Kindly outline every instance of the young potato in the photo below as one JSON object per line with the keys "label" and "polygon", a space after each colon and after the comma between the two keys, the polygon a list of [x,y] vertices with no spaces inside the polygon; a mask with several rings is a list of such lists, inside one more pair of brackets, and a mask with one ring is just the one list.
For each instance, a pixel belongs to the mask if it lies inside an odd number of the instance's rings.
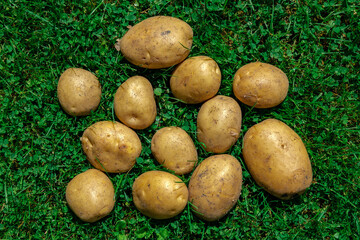
{"label": "young potato", "polygon": [[207,158],[198,165],[190,179],[189,186],[189,200],[192,204],[192,209],[198,217],[207,221],[214,221],[219,219],[226,215],[237,202],[241,193],[242,185],[242,169],[240,163],[235,157],[225,154],[220,155],[215,155]]}
{"label": "young potato", "polygon": [[155,98],[154,97],[154,92],[151,83],[145,78],[141,76],[136,76],[128,78],[124,83],[123,82],[117,90],[114,99],[114,110],[117,117],[120,121],[129,127],[135,129],[144,129],[150,126],[155,120],[156,114],[157,114]]}
{"label": "young potato", "polygon": [[203,143],[206,151],[216,153],[223,153],[232,147],[238,139],[240,134],[242,117],[241,109],[238,103],[233,98],[225,96],[219,95],[205,102],[200,108],[197,119],[197,135],[198,141]]}
{"label": "young potato", "polygon": [[251,127],[245,134],[243,142],[243,155],[245,163],[248,168],[250,173],[259,186],[263,187],[269,193],[281,199],[289,199],[296,195],[302,194],[310,185],[312,181],[312,169],[309,157],[306,149],[301,139],[291,128],[281,121],[274,119],[268,119]]}
{"label": "young potato", "polygon": [[265,63],[257,62],[247,64],[239,69],[235,74],[233,82],[233,91],[236,97],[243,103],[250,106],[254,106],[256,108],[270,108],[278,105],[286,98],[289,86],[289,82],[287,77],[285,73],[280,69],[272,65]]}
{"label": "young potato", "polygon": [[170,80],[170,84],[171,90],[175,97],[189,104],[195,104],[203,102],[215,96],[218,91],[220,87],[221,81],[221,72],[219,67],[217,63],[211,58],[207,56],[195,56],[187,59],[183,62],[178,65],[172,75]]}
{"label": "young potato", "polygon": [[133,200],[136,208],[142,213],[147,216],[154,219],[167,219],[175,216],[182,212],[186,205],[188,200],[188,190],[185,184],[181,180],[181,179],[172,174],[161,171],[149,171],[142,174],[134,181],[132,189]]}
{"label": "young potato", "polygon": [[113,210],[115,202],[115,198],[114,189],[113,185],[110,179],[102,172],[96,169],[90,169],[86,171],[75,176],[68,184],[66,188],[66,200],[69,206],[74,213],[82,220],[86,222],[94,222],[106,216]]}
{"label": "young potato", "polygon": [[135,131],[124,125],[118,122],[106,121],[101,121],[92,125],[85,130],[81,138],[82,146],[83,150],[85,153],[89,162],[96,168],[102,171],[113,173],[118,173],[129,172],[136,162],[136,158],[139,157],[142,149],[141,143],[139,138]]}
{"label": "young potato", "polygon": [[60,78],[58,82],[57,91],[58,98],[61,106],[66,113],[72,116],[85,116],[96,110],[100,102],[101,96],[101,87],[100,83],[95,75],[88,71],[83,69],[77,68],[69,68],[61,74]]}
{"label": "young potato", "polygon": [[166,168],[175,172],[175,174],[181,175],[186,174],[192,171],[197,163],[198,157],[197,151],[195,146],[190,136],[182,129],[178,127],[164,127],[156,132],[153,137],[151,141],[151,149],[152,153],[158,162]]}
{"label": "young potato", "polygon": [[166,16],[155,16],[144,20],[129,29],[120,41],[120,49],[125,58],[131,63],[144,68],[155,69],[166,68],[177,64],[181,62],[189,55],[193,39],[193,30],[187,23],[177,18]]}

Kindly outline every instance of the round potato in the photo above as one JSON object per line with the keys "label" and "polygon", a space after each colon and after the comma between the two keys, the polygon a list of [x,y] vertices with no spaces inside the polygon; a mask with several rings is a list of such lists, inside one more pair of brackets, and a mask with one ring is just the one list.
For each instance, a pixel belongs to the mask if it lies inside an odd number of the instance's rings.
{"label": "round potato", "polygon": [[198,141],[203,143],[206,152],[223,153],[232,147],[237,140],[238,140],[241,128],[242,115],[240,106],[233,98],[225,96],[219,95],[205,102],[200,108],[197,119],[197,135]]}
{"label": "round potato", "polygon": [[132,189],[133,199],[136,208],[145,215],[151,218],[158,219],[167,219],[175,216],[182,212],[186,205],[188,200],[188,190],[185,184],[181,180],[181,179],[170,173],[161,171],[149,171],[142,174],[134,181]]}
{"label": "round potato", "polygon": [[135,129],[144,129],[150,126],[155,120],[156,114],[157,114],[155,98],[154,97],[154,92],[151,83],[145,78],[141,76],[135,76],[128,79],[123,83],[120,86],[117,90],[114,99],[114,110],[117,117],[120,121],[129,127]]}
{"label": "round potato", "polygon": [[234,77],[233,84],[233,91],[236,97],[243,103],[250,106],[254,106],[256,108],[270,108],[278,105],[286,98],[289,86],[289,82],[287,77],[285,73],[280,69],[272,65],[265,63],[257,62],[247,64],[239,69],[236,73]]}
{"label": "round potato", "polygon": [[175,174],[181,175],[186,174],[192,171],[197,163],[198,157],[197,151],[195,146],[190,136],[182,129],[178,127],[164,127],[156,132],[153,137],[151,141],[151,150],[156,160],[166,168],[175,172]]}
{"label": "round potato", "polygon": [[61,74],[60,78],[58,82],[57,91],[58,98],[61,106],[66,113],[72,116],[85,116],[96,110],[100,102],[101,96],[101,87],[100,83],[95,75],[88,71],[83,69],[77,68],[69,68]]}
{"label": "round potato", "polygon": [[245,163],[248,168],[250,173],[259,186],[263,187],[269,193],[281,199],[289,199],[296,195],[302,194],[310,185],[312,181],[312,170],[310,160],[306,149],[301,139],[291,128],[281,121],[274,119],[268,119],[249,128],[244,137],[243,144],[243,155]]}
{"label": "round potato", "polygon": [[72,179],[68,184],[66,188],[66,200],[69,206],[74,213],[82,220],[86,222],[94,222],[106,216],[113,210],[115,202],[114,193],[114,188],[112,183],[110,179],[102,172],[96,169],[91,169],[79,174]]}
{"label": "round potato", "polygon": [[226,215],[237,202],[241,193],[242,185],[242,169],[238,160],[231,155],[224,154],[220,155],[215,155],[207,158],[198,165],[190,179],[189,186],[189,200],[192,204],[192,209],[198,217],[207,221],[214,221],[219,219]]}
{"label": "round potato", "polygon": [[175,97],[189,104],[195,104],[203,102],[215,96],[218,91],[220,87],[221,81],[221,72],[219,67],[217,63],[211,58],[207,56],[195,56],[187,59],[183,62],[178,65],[172,75],[170,81],[170,87],[172,92]]}
{"label": "round potato", "polygon": [[155,16],[144,20],[129,29],[120,41],[120,49],[125,58],[131,63],[144,68],[155,69],[166,68],[177,64],[181,62],[189,55],[193,39],[193,32],[191,27],[185,22],[177,18],[166,16]]}
{"label": "round potato", "polygon": [[134,165],[141,152],[142,148],[140,140],[136,132],[123,124],[118,122],[106,121],[101,121],[92,125],[85,130],[81,138],[82,146],[83,150],[85,153],[89,162],[96,168],[102,171],[113,173],[120,173],[129,171]]}

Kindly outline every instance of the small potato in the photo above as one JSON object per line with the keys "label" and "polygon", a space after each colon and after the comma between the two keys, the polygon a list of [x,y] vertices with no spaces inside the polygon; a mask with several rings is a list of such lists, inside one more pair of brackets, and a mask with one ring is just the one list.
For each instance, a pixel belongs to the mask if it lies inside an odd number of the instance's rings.
{"label": "small potato", "polygon": [[139,158],[142,148],[141,143],[139,138],[135,131],[124,125],[118,122],[102,121],[92,125],[85,130],[81,139],[83,151],[84,151],[89,162],[96,168],[102,171],[113,173],[121,173],[129,171],[134,165],[138,156]]}
{"label": "small potato", "polygon": [[164,127],[156,132],[153,137],[151,143],[151,150],[156,160],[166,168],[175,172],[175,174],[181,175],[186,174],[192,171],[197,163],[198,157],[197,151],[195,146],[190,136],[182,129],[178,127]]}
{"label": "small potato", "polygon": [[219,219],[226,215],[237,202],[241,193],[242,185],[242,169],[238,160],[231,155],[224,154],[220,155],[215,155],[207,158],[200,163],[191,177],[189,184],[189,200],[192,204],[192,209],[198,217],[207,221],[214,221]]}
{"label": "small potato", "polygon": [[144,129],[150,126],[154,122],[157,113],[156,108],[156,104],[154,96],[154,92],[151,83],[145,78],[141,76],[135,76],[128,79],[123,83],[120,86],[117,90],[114,99],[114,110],[117,117],[120,121],[129,127],[135,129]]}
{"label": "small potato", "polygon": [[248,168],[250,173],[259,186],[263,187],[269,193],[281,199],[289,199],[296,195],[302,194],[310,185],[312,181],[312,170],[310,160],[306,149],[301,139],[291,128],[281,121],[274,119],[268,119],[249,128],[244,137],[243,144],[243,155],[245,163]]}
{"label": "small potato", "polygon": [[181,62],[189,55],[193,39],[193,30],[187,23],[177,18],[166,16],[155,16],[144,20],[129,29],[120,41],[120,49],[125,58],[131,63],[144,68],[155,69],[166,68],[177,64]]}
{"label": "small potato", "polygon": [[172,75],[170,80],[170,84],[171,90],[175,97],[189,104],[195,104],[203,102],[215,96],[218,91],[220,87],[221,81],[221,73],[220,69],[218,65],[212,58],[205,56],[195,56],[187,59],[183,62],[178,65]]}
{"label": "small potato", "polygon": [[232,147],[237,140],[238,140],[241,128],[242,115],[240,106],[233,98],[225,96],[219,95],[205,102],[200,108],[197,119],[197,135],[198,141],[204,143],[206,152],[223,153]]}
{"label": "small potato", "polygon": [[256,108],[270,108],[276,106],[282,102],[286,97],[288,92],[289,84],[288,78],[284,72],[280,69],[272,65],[265,63],[257,62],[253,62],[255,63],[250,63],[240,68],[235,74],[233,82],[233,91],[236,97],[243,103],[250,106],[254,106]]}
{"label": "small potato", "polygon": [[101,96],[101,86],[96,76],[90,72],[86,70],[78,68],[70,68],[64,71],[60,77],[57,88],[57,93],[60,104],[66,113],[72,116],[85,116],[96,110],[100,102]]}
{"label": "small potato", "polygon": [[172,174],[161,171],[149,171],[142,174],[134,181],[132,189],[133,200],[136,207],[140,212],[149,217],[155,219],[167,219],[175,216],[182,212],[186,205],[188,200],[188,190],[185,184],[181,180],[181,179]]}
{"label": "small potato", "polygon": [[115,202],[115,198],[114,189],[113,185],[110,179],[102,172],[96,169],[91,169],[79,174],[72,179],[68,184],[66,188],[66,200],[69,206],[74,213],[82,220],[86,222],[94,222],[106,216],[113,210]]}

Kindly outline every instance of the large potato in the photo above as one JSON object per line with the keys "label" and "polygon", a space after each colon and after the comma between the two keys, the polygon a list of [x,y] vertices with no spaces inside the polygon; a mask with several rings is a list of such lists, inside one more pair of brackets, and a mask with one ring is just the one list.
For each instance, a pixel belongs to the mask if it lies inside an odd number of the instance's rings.
{"label": "large potato", "polygon": [[115,202],[114,193],[114,188],[112,183],[110,179],[102,172],[96,169],[90,169],[86,171],[75,176],[68,184],[66,188],[66,200],[69,206],[74,213],[82,220],[86,222],[94,222],[106,216],[111,212],[114,207]]}
{"label": "large potato", "polygon": [[192,204],[192,209],[197,216],[207,221],[214,221],[219,219],[226,215],[228,212],[237,202],[241,193],[242,183],[242,169],[238,160],[231,155],[223,154],[221,155],[214,155],[204,160],[198,165],[190,179],[189,186],[189,200]]}
{"label": "large potato", "polygon": [[133,167],[136,162],[136,158],[140,155],[142,148],[140,140],[136,132],[123,124],[118,122],[106,121],[101,121],[92,125],[85,130],[81,138],[82,146],[83,150],[85,153],[89,162],[96,168],[103,171],[114,173],[120,173],[129,171]]}
{"label": "large potato", "polygon": [[173,171],[178,175],[187,174],[193,170],[198,159],[198,156],[196,148],[190,136],[182,129],[178,127],[164,127],[156,132],[153,137],[151,141],[151,150],[156,160],[166,168]]}
{"label": "large potato", "polygon": [[288,92],[289,82],[287,77],[285,73],[280,69],[272,65],[265,63],[257,62],[247,64],[239,69],[235,74],[233,82],[233,91],[236,97],[237,98],[246,105],[253,106],[256,108],[270,108],[276,106],[282,102],[286,97]]}
{"label": "large potato", "polygon": [[144,68],[154,69],[165,68],[175,65],[181,62],[189,55],[193,39],[193,32],[191,27],[185,22],[177,18],[166,16],[156,16],[144,20],[129,29],[120,41],[120,49],[122,53],[129,62]]}
{"label": "large potato", "polygon": [[312,181],[312,170],[310,160],[306,149],[301,139],[291,128],[281,121],[274,119],[268,119],[251,127],[245,134],[243,142],[243,157],[251,175],[258,184],[271,194],[281,199],[289,199],[296,195],[302,194],[310,185]]}
{"label": "large potato", "polygon": [[151,83],[145,78],[141,76],[135,76],[128,79],[123,83],[120,86],[117,90],[114,99],[114,109],[115,113],[119,120],[129,127],[135,129],[144,129],[150,126],[154,122],[157,113],[156,108],[156,104],[154,96],[154,92]]}
{"label": "large potato", "polygon": [[146,216],[156,219],[167,219],[175,216],[182,212],[186,205],[188,200],[188,190],[185,184],[181,180],[181,179],[172,174],[161,171],[149,171],[142,174],[134,181],[132,189],[133,199],[136,208]]}
{"label": "large potato", "polygon": [[197,119],[197,135],[198,141],[203,143],[206,151],[217,153],[223,153],[229,149],[238,140],[241,128],[242,115],[240,106],[233,98],[225,96],[219,95],[205,102],[200,108]]}
{"label": "large potato", "polygon": [[101,86],[96,76],[90,72],[86,70],[78,68],[69,68],[61,74],[60,78],[58,82],[57,93],[60,104],[66,113],[73,116],[82,116],[89,115],[91,112],[96,110],[100,102],[101,96]]}
{"label": "large potato", "polygon": [[175,97],[189,104],[195,104],[203,102],[215,96],[218,91],[220,87],[221,81],[221,73],[220,69],[218,65],[212,58],[205,56],[195,56],[187,59],[183,62],[178,65],[172,75],[170,80],[170,84],[171,90]]}

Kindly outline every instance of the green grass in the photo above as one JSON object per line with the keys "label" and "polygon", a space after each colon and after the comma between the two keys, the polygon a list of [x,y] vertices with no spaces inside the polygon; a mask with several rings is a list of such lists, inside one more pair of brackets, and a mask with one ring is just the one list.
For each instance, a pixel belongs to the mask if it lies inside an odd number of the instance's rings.
{"label": "green grass", "polygon": [[[7,239],[31,238],[62,239],[78,238],[119,239],[222,239],[360,239],[360,166],[359,129],[360,107],[359,94],[360,84],[360,7],[356,0],[304,1],[223,1],[219,0],[189,1],[142,0],[132,1],[42,1],[10,0],[0,4],[0,177],[0,238]],[[150,150],[151,136],[161,127],[175,125],[187,130],[196,143],[201,160],[211,155],[203,151],[196,139],[196,118],[200,105],[186,105],[174,99],[169,89],[169,78],[173,69],[153,70],[142,69],[129,64],[112,45],[127,31],[127,27],[151,16],[162,14],[178,17],[190,24],[194,31],[194,42],[190,56],[207,55],[217,60],[222,72],[222,83],[219,94],[232,96],[232,78],[238,68],[251,61],[262,61],[278,66],[287,74],[290,82],[289,94],[280,106],[268,110],[253,109],[240,103],[243,113],[242,137],[249,127],[267,118],[276,118],[285,122],[301,136],[308,150],[313,168],[314,180],[307,192],[292,201],[281,201],[268,194],[256,185],[247,170],[241,156],[242,138],[227,152],[238,158],[243,168],[243,190],[238,202],[226,217],[215,223],[205,223],[194,216],[187,206],[183,213],[170,220],[160,221],[149,219],[136,210],[132,201],[131,188],[134,179],[145,171],[163,168],[156,164]],[[116,205],[109,217],[92,224],[81,222],[66,205],[65,190],[67,183],[76,175],[91,167],[81,149],[80,137],[87,127],[100,120],[115,120],[111,105],[118,86],[132,75],[144,75],[151,81],[156,92],[158,115],[154,124],[146,130],[137,131],[143,146],[143,151],[134,168],[128,174],[110,174],[116,190]],[[61,72],[70,67],[80,67],[93,72],[98,76],[103,88],[101,103],[97,111],[86,117],[70,117],[61,110],[56,93],[57,82]],[[187,183],[190,175],[181,178]]]}

